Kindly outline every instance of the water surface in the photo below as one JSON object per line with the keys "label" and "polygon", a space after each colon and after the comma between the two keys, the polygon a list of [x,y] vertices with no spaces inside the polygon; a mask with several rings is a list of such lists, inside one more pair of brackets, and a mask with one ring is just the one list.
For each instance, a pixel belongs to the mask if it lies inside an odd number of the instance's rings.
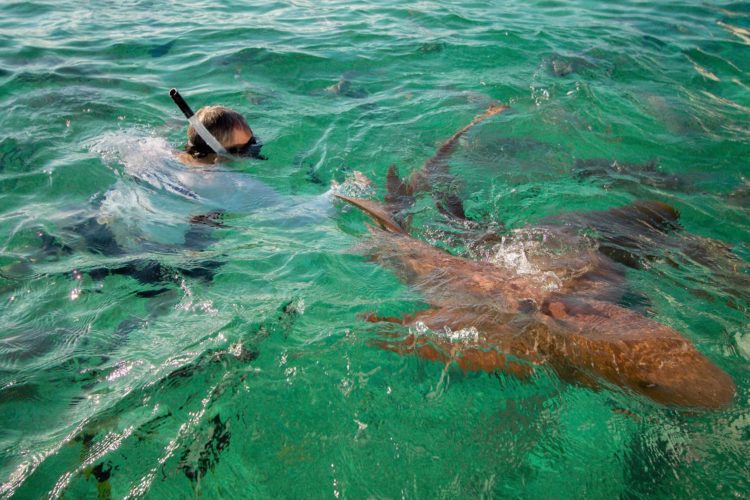
{"label": "water surface", "polygon": [[[4,2],[0,9],[0,318],[0,497],[231,497],[441,497],[726,497],[750,494],[750,390],[748,308],[750,164],[750,4],[743,2],[467,2],[255,2]],[[626,269],[630,306],[679,331],[737,382],[737,395],[731,407],[709,412],[665,408],[617,386],[593,390],[563,381],[552,371],[540,367],[530,380],[475,373],[377,349],[369,344],[380,332],[357,314],[401,315],[426,307],[419,294],[351,249],[365,238],[364,217],[322,198],[332,181],[344,182],[356,169],[372,179],[381,198],[387,166],[394,162],[404,174],[419,168],[441,142],[494,101],[512,108],[466,135],[450,162],[470,218],[515,230],[559,214],[611,208],[640,199],[658,199],[679,209],[686,239],[701,242],[702,253],[664,247],[641,269]],[[177,87],[194,107],[219,103],[239,109],[263,141],[267,161],[245,160],[202,171],[188,171],[172,157],[185,141],[185,121],[168,97],[168,88]],[[427,195],[414,206],[413,234],[461,254],[471,253],[454,237]],[[220,227],[204,226],[189,236],[189,217],[222,210]]]}

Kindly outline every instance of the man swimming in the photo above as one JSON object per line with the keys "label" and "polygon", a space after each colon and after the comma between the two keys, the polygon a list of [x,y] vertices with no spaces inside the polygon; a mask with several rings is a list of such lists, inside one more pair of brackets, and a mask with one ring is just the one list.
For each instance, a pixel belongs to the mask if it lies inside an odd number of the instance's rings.
{"label": "man swimming", "polygon": [[[269,187],[250,177],[213,165],[227,158],[249,157],[267,159],[259,154],[261,146],[244,117],[235,111],[223,106],[205,106],[195,114],[174,89],[169,93],[191,122],[187,132],[187,144],[183,151],[171,151],[166,142],[155,140],[123,141],[118,155],[127,175],[118,180],[114,186],[95,198],[91,207],[82,209],[63,228],[63,232],[75,234],[82,244],[72,244],[93,253],[121,259],[128,255],[140,255],[145,251],[171,254],[186,251],[204,251],[214,240],[211,229],[222,226],[221,217],[226,209],[242,214],[263,208],[267,209],[280,204],[282,198]],[[123,274],[131,275],[143,282],[159,282],[164,274],[158,262],[136,260],[110,270],[95,269],[91,275]],[[55,237],[40,230],[44,257],[58,252],[70,253],[74,248]],[[156,270],[144,275],[140,267]]]}
{"label": "man swimming", "polygon": [[258,141],[243,116],[231,109],[221,106],[204,106],[195,114],[176,89],[170,89],[170,96],[184,114],[190,123],[187,134],[188,142],[184,154],[179,157],[183,162],[191,164],[196,163],[206,164],[216,162],[219,156],[229,156],[250,157],[258,159],[267,159],[259,153],[262,146]]}

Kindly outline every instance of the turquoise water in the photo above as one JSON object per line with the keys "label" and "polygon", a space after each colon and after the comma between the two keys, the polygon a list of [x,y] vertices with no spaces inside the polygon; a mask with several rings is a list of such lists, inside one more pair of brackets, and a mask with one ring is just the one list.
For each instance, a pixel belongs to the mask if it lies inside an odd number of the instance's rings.
{"label": "turquoise water", "polygon": [[[750,4],[743,2],[470,2],[455,6],[449,2],[157,2],[4,2],[0,7],[0,311],[0,497],[61,497],[334,497],[727,497],[750,494],[750,338],[748,328],[750,237]],[[422,297],[390,271],[360,257],[356,246],[366,239],[365,217],[321,197],[333,181],[344,183],[357,170],[371,179],[380,198],[388,164],[413,172],[452,134],[495,101],[512,109],[475,127],[460,143],[450,163],[470,218],[518,229],[554,215],[611,208],[644,198],[672,203],[681,212],[682,242],[696,242],[697,254],[683,244],[659,249],[644,266],[625,270],[633,307],[679,331],[738,384],[733,405],[713,412],[666,408],[618,387],[589,388],[569,383],[541,366],[527,381],[500,374],[471,373],[372,347],[379,327],[361,320],[360,313],[405,314],[427,307]],[[185,145],[185,122],[166,93],[176,86],[194,107],[219,103],[241,110],[263,142],[268,161],[244,160],[190,171],[173,160],[172,151]],[[412,234],[463,255],[470,255],[425,194],[413,208]],[[202,226],[190,244],[188,218],[224,209],[221,227]],[[84,233],[106,226],[120,250],[107,252]],[[159,279],[143,279],[143,271],[156,268]]]}

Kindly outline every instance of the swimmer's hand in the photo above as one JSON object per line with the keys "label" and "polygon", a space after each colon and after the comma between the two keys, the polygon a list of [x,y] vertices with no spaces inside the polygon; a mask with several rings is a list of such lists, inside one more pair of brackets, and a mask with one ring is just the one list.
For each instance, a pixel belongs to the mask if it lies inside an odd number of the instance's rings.
{"label": "swimmer's hand", "polygon": [[224,214],[224,210],[215,210],[209,212],[205,214],[195,215],[190,218],[189,223],[196,225],[200,224],[218,228],[223,228],[227,227],[223,220]]}

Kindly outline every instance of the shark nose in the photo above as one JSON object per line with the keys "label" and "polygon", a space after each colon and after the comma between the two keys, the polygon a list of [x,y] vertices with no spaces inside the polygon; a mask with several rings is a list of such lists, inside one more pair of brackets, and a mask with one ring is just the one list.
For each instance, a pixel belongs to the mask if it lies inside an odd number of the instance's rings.
{"label": "shark nose", "polygon": [[660,378],[655,377],[643,380],[637,381],[637,391],[662,404],[696,408],[717,409],[729,405],[734,398],[736,390],[734,382],[725,372],[706,360],[701,369],[692,371],[691,376],[686,377],[684,372],[680,377],[673,378],[663,373]]}

